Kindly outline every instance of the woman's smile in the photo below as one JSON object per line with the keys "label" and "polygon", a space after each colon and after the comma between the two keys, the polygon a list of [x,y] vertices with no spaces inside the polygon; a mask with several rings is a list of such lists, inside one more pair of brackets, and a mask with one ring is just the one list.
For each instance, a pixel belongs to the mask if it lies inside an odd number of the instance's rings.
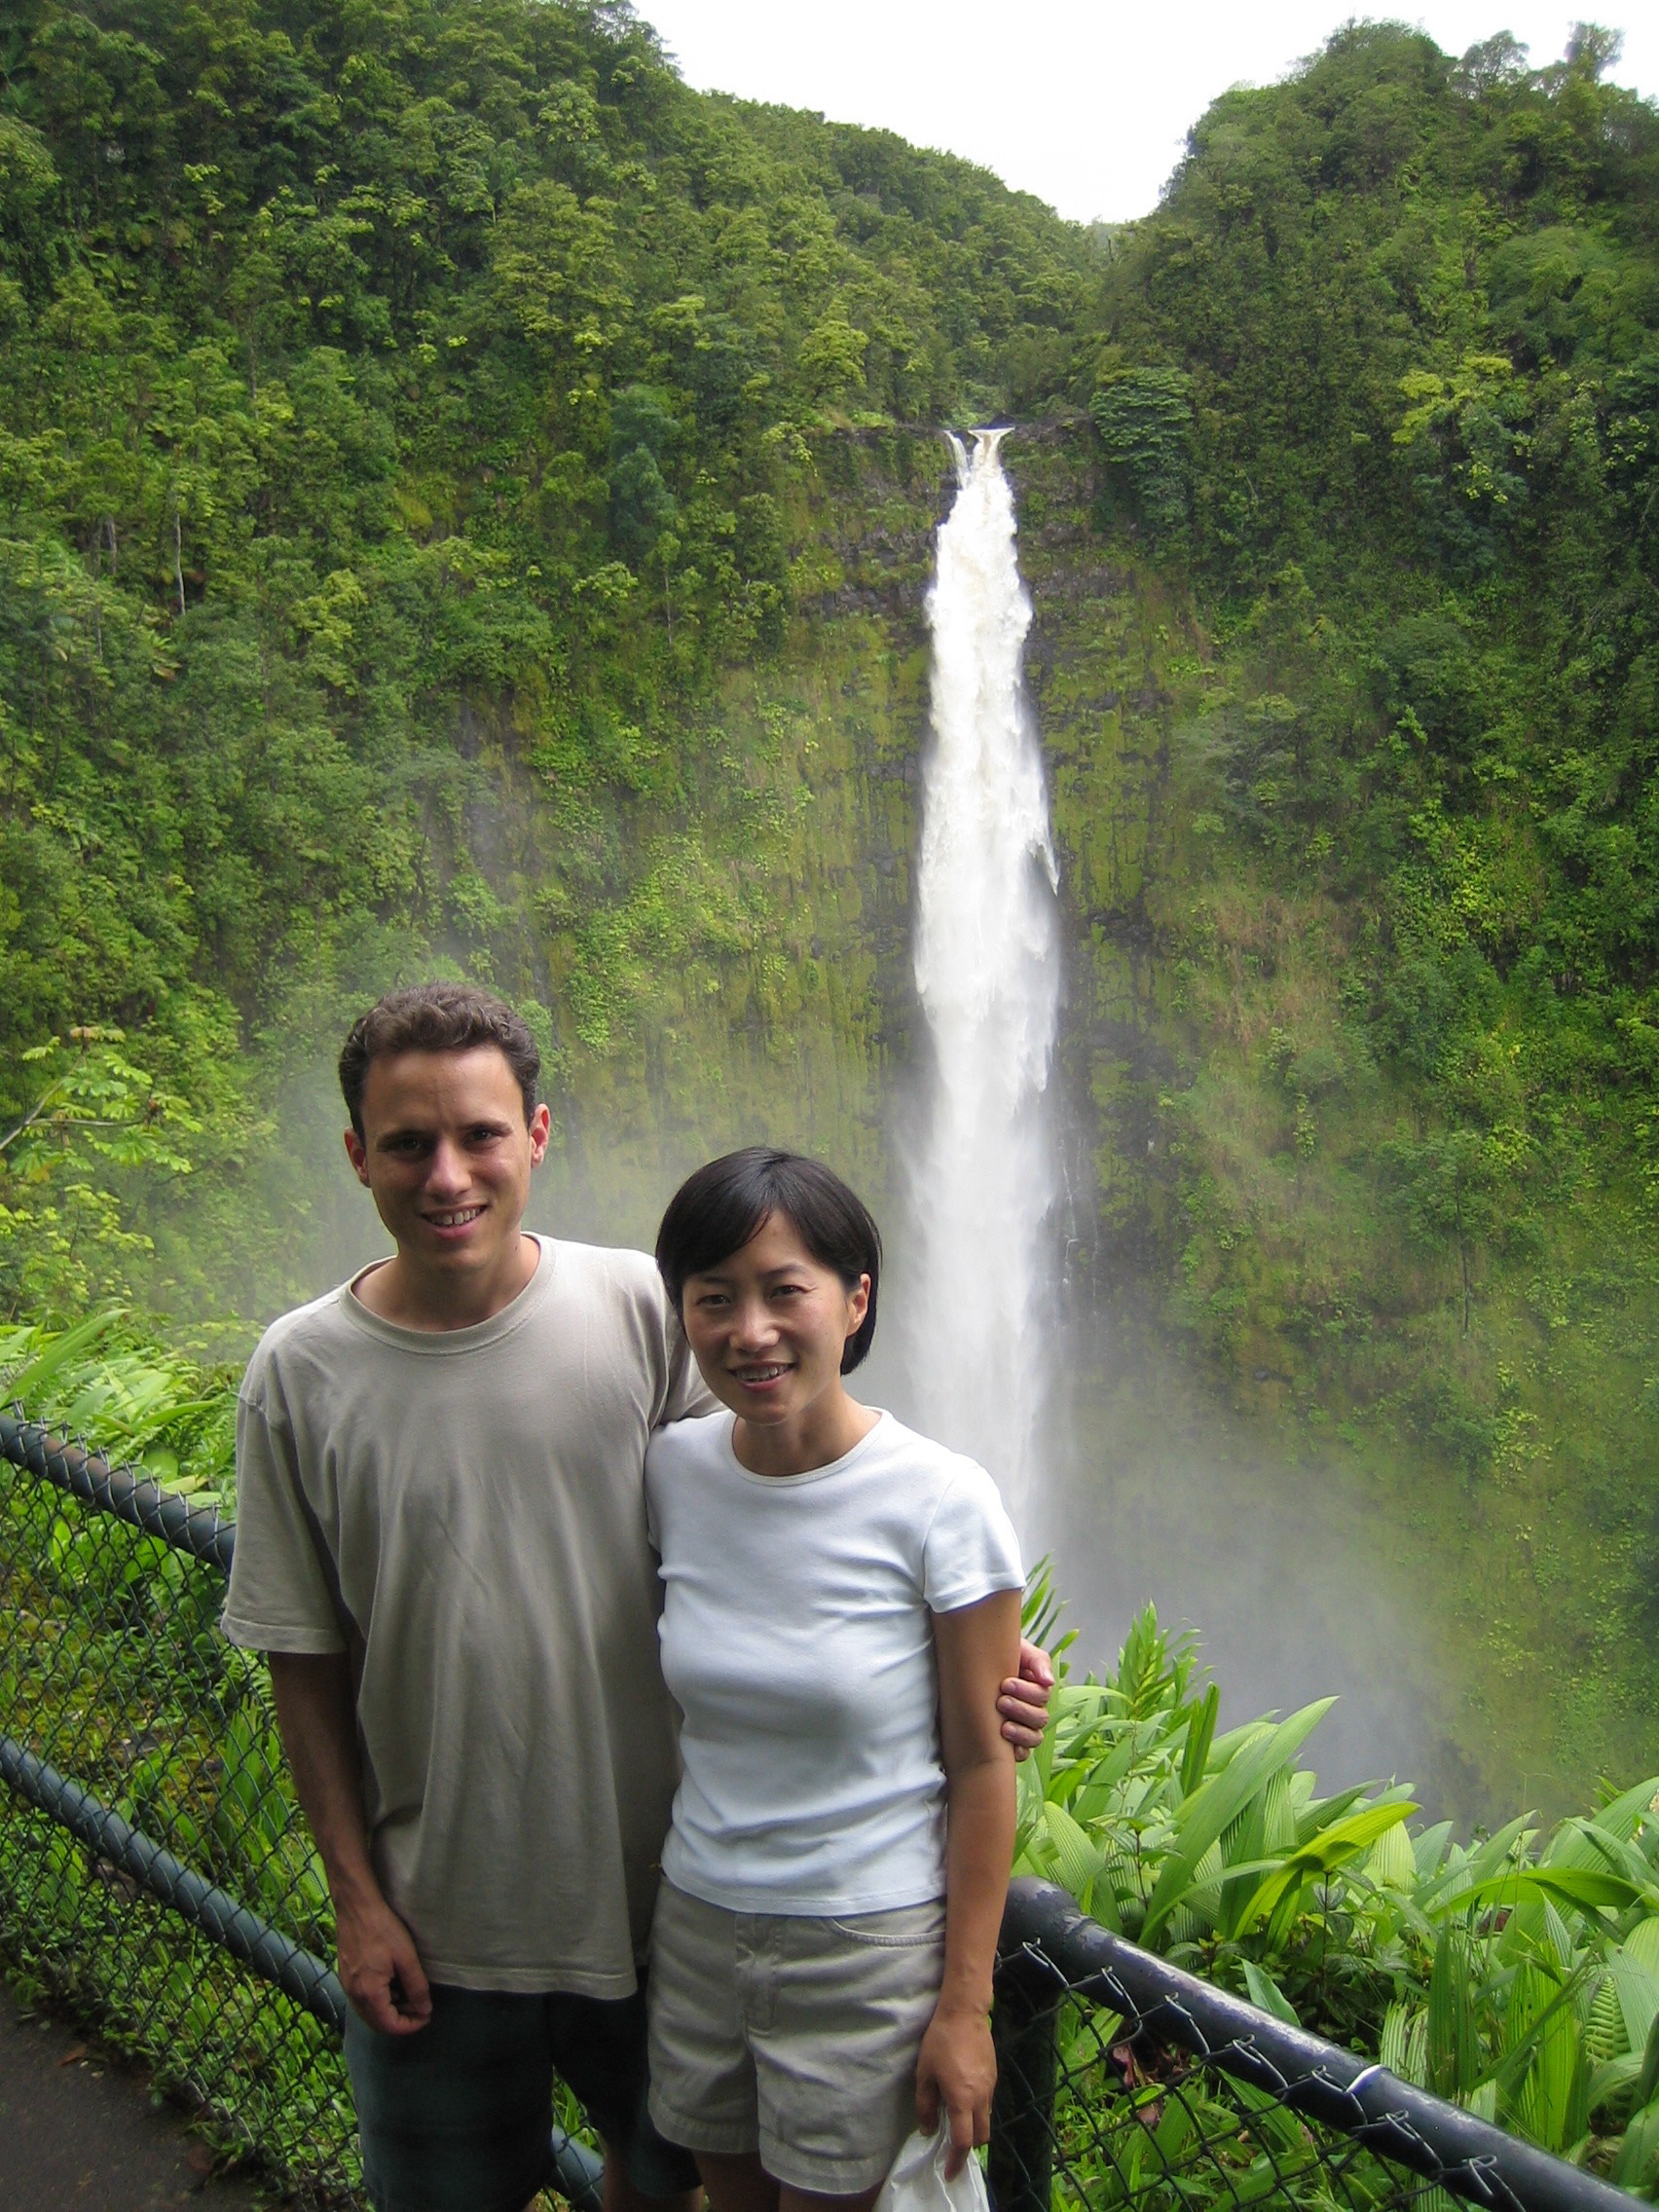
{"label": "woman's smile", "polygon": [[784,1473],[828,1463],[849,1449],[874,1419],[847,1397],[841,1385],[841,1365],[849,1337],[857,1331],[867,1309],[867,1277],[850,1285],[807,1249],[795,1226],[780,1213],[769,1216],[747,1243],[707,1272],[688,1276],[681,1298],[687,1340],[710,1388],[739,1419],[734,1448],[753,1472]]}

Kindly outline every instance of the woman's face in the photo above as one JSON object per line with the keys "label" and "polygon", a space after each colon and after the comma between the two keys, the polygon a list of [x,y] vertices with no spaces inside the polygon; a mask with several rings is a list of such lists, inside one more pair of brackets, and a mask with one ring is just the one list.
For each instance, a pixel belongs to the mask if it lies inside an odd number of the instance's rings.
{"label": "woman's face", "polygon": [[770,1427],[799,1418],[828,1392],[840,1390],[840,1362],[847,1338],[861,1326],[868,1304],[868,1276],[849,1291],[836,1272],[809,1254],[792,1221],[775,1211],[746,1245],[709,1272],[687,1277],[681,1300],[686,1336],[706,1382],[722,1403],[748,1422]]}

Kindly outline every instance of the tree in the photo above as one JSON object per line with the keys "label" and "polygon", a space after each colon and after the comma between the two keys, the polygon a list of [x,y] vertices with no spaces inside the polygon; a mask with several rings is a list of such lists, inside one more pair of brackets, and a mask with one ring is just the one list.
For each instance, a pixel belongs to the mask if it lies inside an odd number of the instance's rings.
{"label": "tree", "polygon": [[831,313],[819,322],[801,344],[797,366],[808,395],[821,402],[833,404],[864,388],[865,359],[868,342],[867,333],[851,325],[842,313]]}
{"label": "tree", "polygon": [[200,1132],[201,1123],[127,1055],[125,1034],[116,1028],[81,1024],[20,1055],[41,1086],[18,1121],[0,1136],[0,1295],[14,1320],[21,1310],[49,1322],[68,1322],[101,1301],[129,1294],[130,1265],[153,1250],[149,1236],[134,1229],[110,1181],[134,1174],[174,1178],[190,1173],[192,1161],[177,1140]]}
{"label": "tree", "polygon": [[1133,507],[1154,539],[1171,540],[1185,531],[1191,497],[1192,379],[1186,371],[1167,367],[1117,371],[1096,390],[1089,408],[1109,462],[1126,483]]}

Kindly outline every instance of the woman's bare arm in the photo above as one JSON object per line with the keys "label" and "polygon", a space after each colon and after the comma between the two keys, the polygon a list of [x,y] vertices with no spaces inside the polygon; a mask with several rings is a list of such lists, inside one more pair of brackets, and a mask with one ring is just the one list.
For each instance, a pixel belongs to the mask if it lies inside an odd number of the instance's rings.
{"label": "woman's bare arm", "polygon": [[1019,1640],[1020,1595],[1012,1590],[933,1619],[939,1674],[942,1758],[948,1787],[945,1966],[940,1996],[917,2061],[917,2107],[919,2125],[930,2131],[938,2126],[941,2104],[948,2115],[951,2146],[946,2173],[959,2173],[971,2150],[988,2139],[991,2096],[997,2075],[989,2026],[993,1972],[1015,1832],[1014,1756],[997,1714],[998,1686],[1015,1671]]}

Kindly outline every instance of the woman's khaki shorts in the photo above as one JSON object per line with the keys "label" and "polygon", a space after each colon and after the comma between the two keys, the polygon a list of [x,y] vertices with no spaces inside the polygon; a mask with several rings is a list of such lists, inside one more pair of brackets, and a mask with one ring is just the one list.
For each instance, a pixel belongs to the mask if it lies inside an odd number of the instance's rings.
{"label": "woman's khaki shorts", "polygon": [[667,2140],[706,2154],[758,2153],[765,2171],[780,2182],[822,2194],[853,2194],[880,2184],[915,2121],[913,2069],[943,1980],[944,1902],[835,1919],[731,1912],[663,1884],[655,1913],[648,1985],[650,2118]]}

